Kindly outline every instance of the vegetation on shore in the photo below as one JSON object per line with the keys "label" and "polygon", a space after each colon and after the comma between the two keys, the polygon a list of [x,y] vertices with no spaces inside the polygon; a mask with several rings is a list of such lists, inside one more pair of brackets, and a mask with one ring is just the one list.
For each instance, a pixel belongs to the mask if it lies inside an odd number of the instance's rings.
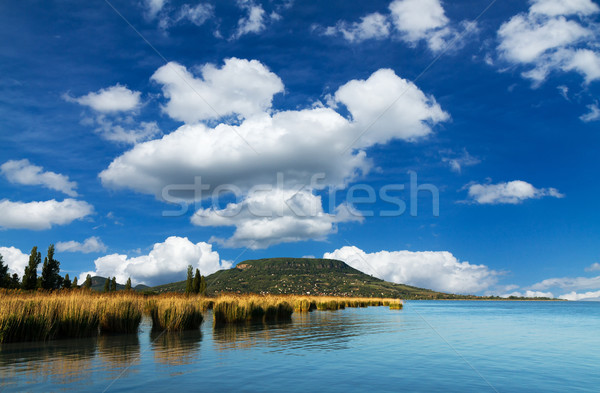
{"label": "vegetation on shore", "polygon": [[398,299],[346,298],[324,297],[256,295],[223,295],[213,298],[196,295],[168,294],[153,296],[147,296],[131,291],[104,294],[83,289],[52,292],[43,291],[29,292],[18,290],[3,290],[0,294],[0,343],[7,342],[48,340],[62,338],[74,338],[94,336],[100,333],[137,333],[143,314],[151,317],[153,330],[166,331],[177,331],[198,329],[204,318],[203,313],[212,307],[214,324],[225,324],[262,321],[282,321],[289,320],[293,312],[309,312],[315,310],[337,310],[347,307],[386,306],[397,309],[402,308],[402,302]]}

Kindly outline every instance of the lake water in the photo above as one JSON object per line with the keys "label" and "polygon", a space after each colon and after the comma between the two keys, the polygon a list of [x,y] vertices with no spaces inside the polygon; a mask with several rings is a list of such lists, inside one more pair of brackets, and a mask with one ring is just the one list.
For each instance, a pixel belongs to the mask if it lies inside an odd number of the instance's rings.
{"label": "lake water", "polygon": [[117,392],[132,391],[155,392],[175,391],[183,392],[200,391],[261,392],[265,391],[306,392],[314,391],[335,392],[399,392],[600,392],[600,302],[488,302],[466,301],[408,301],[402,311],[393,311],[383,307],[295,313],[291,322],[281,324],[240,326],[213,328],[210,314],[199,331],[180,334],[152,333],[147,323],[143,323],[138,335],[104,336],[92,339],[4,345],[0,348],[0,392],[45,392],[52,391]]}

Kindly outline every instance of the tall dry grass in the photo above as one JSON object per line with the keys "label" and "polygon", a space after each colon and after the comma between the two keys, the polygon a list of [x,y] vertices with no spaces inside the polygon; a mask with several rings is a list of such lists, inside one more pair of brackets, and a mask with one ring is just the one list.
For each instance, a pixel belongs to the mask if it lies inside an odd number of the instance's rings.
{"label": "tall dry grass", "polygon": [[103,294],[86,290],[77,290],[53,292],[28,292],[0,290],[0,343],[6,342],[47,340],[61,338],[74,338],[94,336],[100,333],[137,333],[143,314],[151,317],[153,330],[170,331],[180,331],[192,329],[198,329],[203,320],[203,313],[208,309],[213,309],[213,316],[215,324],[236,323],[254,321],[285,321],[290,319],[293,312],[309,312],[315,310],[338,310],[349,307],[388,306],[392,309],[402,309],[402,301],[398,299],[329,297],[282,295],[221,295],[215,298],[177,294],[165,294],[149,297],[131,291]]}

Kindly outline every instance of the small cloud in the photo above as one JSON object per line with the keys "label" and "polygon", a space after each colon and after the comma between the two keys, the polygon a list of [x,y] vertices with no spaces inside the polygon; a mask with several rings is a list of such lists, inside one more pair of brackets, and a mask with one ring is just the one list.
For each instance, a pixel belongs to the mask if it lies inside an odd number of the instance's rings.
{"label": "small cloud", "polygon": [[56,247],[57,251],[62,252],[78,252],[85,253],[104,252],[108,249],[99,237],[94,236],[89,238],[85,239],[83,243],[75,242],[77,241],[57,242]]}
{"label": "small cloud", "polygon": [[462,155],[458,156],[453,154],[452,151],[448,151],[448,155],[442,157],[442,162],[446,163],[450,168],[453,172],[460,174],[464,167],[473,166],[479,164],[481,160],[469,154],[467,150],[463,149]]}
{"label": "small cloud", "polygon": [[471,184],[464,187],[468,189],[468,195],[474,203],[483,204],[518,204],[528,199],[538,199],[546,196],[563,199],[564,195],[554,188],[544,188],[538,189],[529,183],[519,180],[495,184]]}
{"label": "small cloud", "polygon": [[66,93],[62,98],[69,102],[74,102],[92,109],[95,111],[103,113],[111,113],[127,111],[132,111],[136,109],[140,106],[141,102],[140,98],[141,92],[129,90],[127,87],[119,84],[95,92],[91,92],[86,95],[79,97],[72,97]]}
{"label": "small cloud", "polygon": [[600,263],[593,263],[593,264],[586,268],[585,269],[586,272],[600,271]]}
{"label": "small cloud", "polygon": [[77,183],[69,180],[67,176],[48,171],[43,171],[42,167],[31,164],[26,158],[22,160],[13,160],[5,162],[0,168],[0,172],[12,183],[27,185],[40,185],[46,188],[62,192],[69,196],[74,197],[78,195],[76,191]]}
{"label": "small cloud", "polygon": [[597,102],[594,104],[588,105],[587,107],[589,111],[586,113],[580,116],[580,120],[587,122],[595,121],[600,119],[600,109]]}

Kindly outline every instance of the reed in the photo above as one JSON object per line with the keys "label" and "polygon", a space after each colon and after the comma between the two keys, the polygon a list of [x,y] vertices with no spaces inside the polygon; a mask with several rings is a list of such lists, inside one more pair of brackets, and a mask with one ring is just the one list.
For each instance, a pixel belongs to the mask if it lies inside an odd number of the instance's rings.
{"label": "reed", "polygon": [[100,331],[104,333],[137,333],[141,321],[143,308],[140,299],[130,296],[121,296],[119,297],[113,297],[105,299],[101,306]]}
{"label": "reed", "polygon": [[203,321],[203,317],[202,313],[204,310],[201,303],[196,298],[187,298],[179,296],[164,296],[156,299],[152,299],[148,301],[147,309],[151,317],[153,330],[162,330],[170,332],[194,329],[198,329]]}
{"label": "reed", "polygon": [[213,316],[215,323],[219,324],[224,323],[237,323],[251,321],[266,321],[289,320],[294,310],[293,306],[287,301],[287,297],[248,295],[239,296],[231,295],[223,295],[216,299],[213,308]]}

